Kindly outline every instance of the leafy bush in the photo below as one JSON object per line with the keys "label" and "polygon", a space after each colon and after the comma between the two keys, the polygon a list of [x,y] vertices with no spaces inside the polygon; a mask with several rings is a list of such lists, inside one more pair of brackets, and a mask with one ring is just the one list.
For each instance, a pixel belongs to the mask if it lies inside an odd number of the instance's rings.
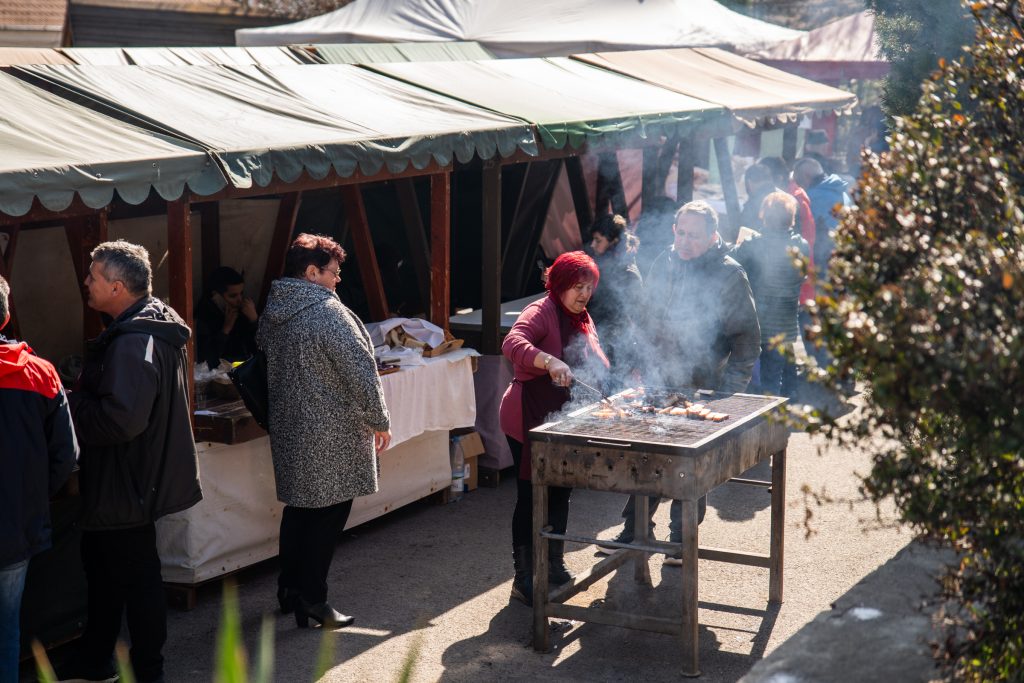
{"label": "leafy bush", "polygon": [[866,158],[856,209],[845,215],[838,230],[827,290],[818,300],[820,333],[835,358],[833,380],[855,374],[870,381],[865,408],[842,422],[827,424],[828,435],[842,442],[868,442],[875,451],[873,471],[865,478],[865,489],[876,501],[892,496],[905,522],[955,547],[962,559],[946,584],[961,608],[953,615],[965,638],[951,639],[944,652],[960,677],[977,681],[1021,680],[1024,665],[1024,327],[1024,46],[1020,4],[990,1],[971,4],[977,28],[976,40],[957,62],[939,61],[912,116],[897,120],[887,155]]}

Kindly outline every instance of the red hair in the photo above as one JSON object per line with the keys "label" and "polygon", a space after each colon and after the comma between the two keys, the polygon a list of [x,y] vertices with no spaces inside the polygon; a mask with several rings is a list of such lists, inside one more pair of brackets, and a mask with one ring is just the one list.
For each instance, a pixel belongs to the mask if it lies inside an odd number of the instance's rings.
{"label": "red hair", "polygon": [[557,297],[580,282],[591,281],[596,289],[600,276],[599,268],[593,259],[582,251],[573,251],[561,254],[548,269],[545,288]]}

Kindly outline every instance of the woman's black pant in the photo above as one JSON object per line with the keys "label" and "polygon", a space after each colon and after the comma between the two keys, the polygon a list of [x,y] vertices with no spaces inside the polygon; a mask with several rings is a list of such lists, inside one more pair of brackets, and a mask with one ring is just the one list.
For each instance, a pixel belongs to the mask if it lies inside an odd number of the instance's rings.
{"label": "woman's black pant", "polygon": [[322,508],[304,508],[285,505],[280,528],[279,550],[281,570],[278,581],[279,587],[296,591],[306,603],[311,605],[325,602],[327,597],[327,576],[333,555],[335,544],[347,521],[353,501],[349,500]]}
{"label": "woman's black pant", "polygon": [[[517,481],[517,498],[512,521],[512,547],[532,546],[532,516],[533,506],[531,481],[521,479],[519,475],[523,452],[523,443],[506,435],[509,446],[512,453]],[[553,532],[562,534],[566,532],[570,499],[572,488],[558,487],[548,487],[548,520]]]}

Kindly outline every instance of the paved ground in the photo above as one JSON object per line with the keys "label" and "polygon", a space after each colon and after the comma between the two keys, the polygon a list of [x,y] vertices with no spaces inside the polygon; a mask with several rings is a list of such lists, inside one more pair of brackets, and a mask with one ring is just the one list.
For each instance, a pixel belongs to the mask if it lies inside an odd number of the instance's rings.
{"label": "paved ground", "polygon": [[[262,618],[269,614],[275,630],[275,682],[311,682],[323,636],[334,653],[324,681],[396,681],[405,657],[418,646],[412,681],[564,680],[569,681],[678,681],[682,661],[673,637],[597,625],[563,622],[555,628],[553,652],[539,655],[529,647],[531,610],[508,600],[511,578],[510,517],[515,491],[511,481],[495,489],[477,489],[459,502],[443,506],[418,503],[346,534],[338,546],[330,576],[332,604],[357,617],[356,627],[333,632],[297,629],[290,617],[275,614],[276,565],[272,561],[250,569],[238,576],[243,626],[250,653],[255,651]],[[767,606],[768,570],[700,561],[700,654],[703,682],[737,681],[852,588],[911,543],[910,534],[895,527],[889,507],[878,509],[859,498],[857,472],[867,472],[871,459],[864,453],[830,450],[819,453],[820,442],[798,433],[790,440],[785,555],[785,602],[777,608]],[[728,484],[711,493],[707,518],[701,528],[701,544],[768,552],[769,495],[762,489]],[[167,681],[210,681],[220,605],[219,589],[203,588],[195,611],[171,613],[167,652]],[[630,570],[599,582],[573,604],[606,604],[670,616],[678,603],[679,567],[664,567],[658,557],[652,560],[653,589],[635,585]],[[578,490],[570,514],[570,531],[607,536],[614,534],[624,496]],[[574,549],[567,557],[572,569],[581,570],[595,559],[594,546]],[[657,536],[667,538],[667,504],[657,514]],[[821,505],[800,491],[805,487],[832,500]],[[759,678],[755,680],[840,680],[838,659],[835,678]],[[767,478],[769,468],[760,465],[751,474]],[[805,535],[805,510],[815,534]]]}

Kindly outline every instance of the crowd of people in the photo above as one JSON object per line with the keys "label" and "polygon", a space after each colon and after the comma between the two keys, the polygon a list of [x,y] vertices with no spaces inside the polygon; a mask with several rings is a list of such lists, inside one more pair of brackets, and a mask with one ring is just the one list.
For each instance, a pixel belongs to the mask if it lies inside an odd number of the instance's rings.
{"label": "crowd of people", "polygon": [[[720,238],[718,213],[704,201],[689,202],[672,212],[670,231],[647,225],[648,249],[638,252],[638,237],[620,216],[603,216],[593,223],[588,251],[562,253],[545,273],[546,296],[523,309],[501,349],[514,368],[514,377],[500,404],[500,424],[512,453],[518,485],[512,518],[513,598],[531,604],[533,580],[531,456],[528,432],[567,404],[576,378],[609,391],[632,384],[782,394],[792,390],[795,367],[779,345],[795,343],[800,335],[799,311],[810,286],[791,259],[797,251],[819,270],[828,262],[836,221],[832,208],[849,202],[845,182],[808,157],[797,162],[791,175],[783,160],[769,157],[746,174],[749,198],[741,217],[751,236],[736,247]],[[166,612],[154,523],[159,517],[189,508],[202,498],[190,403],[187,343],[192,332],[175,311],[153,295],[150,256],[142,246],[120,240],[97,245],[84,283],[88,305],[104,317],[105,331],[87,343],[81,376],[67,392],[52,365],[36,356],[25,342],[0,337],[0,453],[5,468],[0,497],[0,683],[17,681],[19,645],[18,616],[29,558],[51,545],[48,498],[66,482],[77,462],[83,507],[81,553],[88,586],[88,623],[63,680],[116,681],[112,655],[125,617],[131,642],[130,660],[138,682],[162,681]],[[245,295],[243,275],[225,266],[212,273],[196,312],[197,360],[215,368],[224,360],[244,360],[259,349],[266,355],[269,395],[269,433],[278,499],[285,505],[280,525],[280,571],[277,596],[282,613],[294,613],[297,626],[345,627],[355,621],[329,604],[327,578],[337,536],[346,523],[354,498],[378,491],[378,455],[391,444],[390,419],[366,327],[335,293],[346,252],[327,236],[300,234],[287,250],[284,276],[273,282],[262,315]],[[552,488],[548,495],[549,519],[556,534],[567,530],[571,489]],[[551,543],[549,582],[557,586],[571,580],[561,543]],[[623,510],[624,525],[615,540],[632,541],[634,505],[629,500]],[[0,331],[9,320],[9,284],[0,277]],[[681,543],[680,505],[670,507],[669,541]]]}
{"label": "crowd of people", "polygon": [[[514,458],[518,493],[513,515],[513,598],[532,605],[532,539],[530,532],[532,497],[528,431],[568,404],[575,376],[610,391],[631,385],[787,395],[795,389],[796,367],[793,356],[782,349],[800,339],[800,303],[813,296],[813,281],[793,263],[796,253],[820,267],[828,263],[835,226],[834,206],[849,204],[844,180],[825,173],[818,161],[808,157],[797,162],[792,175],[782,158],[766,158],[750,167],[745,176],[748,199],[739,218],[745,240],[734,246],[721,238],[718,213],[705,201],[688,202],[673,212],[670,236],[648,222],[643,233],[662,242],[645,251],[657,253],[644,274],[637,266],[638,239],[620,215],[599,217],[592,227],[589,249],[559,255],[544,278],[548,295],[525,308],[504,340],[502,351],[514,368],[514,377],[500,404],[501,424]],[[548,515],[554,534],[566,533],[571,489],[550,487]],[[561,542],[551,542],[549,582],[556,586],[570,581]],[[624,525],[612,541],[630,544],[634,535],[634,502],[631,496],[623,508]],[[681,544],[682,524],[680,502],[670,504],[669,542]],[[659,498],[649,499],[647,528],[651,529]],[[698,524],[706,514],[706,496],[698,502]],[[683,563],[679,551],[665,559],[668,565]]]}

